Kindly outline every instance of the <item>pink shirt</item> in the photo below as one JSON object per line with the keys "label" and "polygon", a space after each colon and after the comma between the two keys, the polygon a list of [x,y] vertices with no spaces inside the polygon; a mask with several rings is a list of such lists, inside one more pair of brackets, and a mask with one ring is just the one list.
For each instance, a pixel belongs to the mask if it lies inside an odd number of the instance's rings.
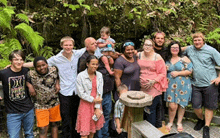
{"label": "pink shirt", "polygon": [[[162,92],[166,91],[167,87],[168,89],[168,84],[166,76],[167,76],[167,73],[165,63],[163,59],[155,61],[150,60],[138,59],[138,63],[140,67],[140,77],[141,91],[143,91],[153,96],[154,97],[162,94]],[[152,80],[156,80],[157,81],[151,89],[145,89],[143,85],[147,83],[148,83],[148,79]]]}

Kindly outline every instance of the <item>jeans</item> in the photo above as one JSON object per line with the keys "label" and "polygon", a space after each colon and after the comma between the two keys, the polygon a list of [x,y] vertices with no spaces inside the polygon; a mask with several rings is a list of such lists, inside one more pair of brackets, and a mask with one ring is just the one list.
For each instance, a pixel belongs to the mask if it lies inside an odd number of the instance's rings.
{"label": "jeans", "polygon": [[32,109],[26,113],[11,113],[7,114],[7,125],[8,133],[10,138],[19,138],[19,134],[21,130],[21,125],[23,125],[25,136],[25,138],[34,138],[33,132],[34,120],[34,109]]}
{"label": "jeans", "polygon": [[157,96],[153,99],[152,105],[150,106],[145,107],[145,111],[147,119],[147,121],[151,123],[153,126],[158,127],[156,128],[162,127],[162,121],[161,117],[162,117],[161,113],[162,112],[157,110],[158,106],[161,106],[162,104],[162,95],[159,95]]}
{"label": "jeans", "polygon": [[78,109],[80,99],[77,95],[73,94],[72,96],[65,96],[59,93],[60,107],[61,116],[62,120],[62,128],[61,126],[62,132],[62,138],[80,138],[80,136],[75,129],[76,122]]}
{"label": "jeans", "polygon": [[104,125],[101,129],[101,130],[96,131],[95,138],[107,138],[109,137],[109,133],[108,131],[110,116],[112,107],[111,92],[107,92],[109,93],[105,93],[103,96],[102,106],[105,120],[105,124]]}

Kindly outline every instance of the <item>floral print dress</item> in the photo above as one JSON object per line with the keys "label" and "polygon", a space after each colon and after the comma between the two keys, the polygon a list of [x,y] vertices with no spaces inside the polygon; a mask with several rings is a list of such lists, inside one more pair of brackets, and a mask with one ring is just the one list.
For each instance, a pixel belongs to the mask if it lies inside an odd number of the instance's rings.
{"label": "floral print dress", "polygon": [[175,77],[175,78],[171,76],[171,72],[174,71],[180,71],[187,70],[192,71],[192,67],[193,67],[191,62],[189,63],[184,62],[181,57],[181,59],[179,61],[174,64],[173,64],[169,61],[166,62],[167,70],[168,87],[166,92],[164,95],[164,100],[168,102],[171,102],[179,104],[182,108],[185,108],[188,104],[189,101],[191,101],[192,86],[191,85],[191,78],[188,76],[179,76]]}

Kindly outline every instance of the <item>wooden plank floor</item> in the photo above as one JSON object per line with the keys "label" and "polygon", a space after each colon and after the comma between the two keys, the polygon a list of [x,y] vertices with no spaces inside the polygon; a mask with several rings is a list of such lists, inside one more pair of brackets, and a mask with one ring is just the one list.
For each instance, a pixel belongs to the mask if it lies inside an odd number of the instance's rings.
{"label": "wooden plank floor", "polygon": [[[195,123],[191,121],[185,120],[183,120],[183,127],[184,131],[182,132],[186,132],[190,134],[196,138],[202,138],[203,133],[203,129],[199,130],[201,131],[196,131],[193,129],[195,125]],[[218,126],[210,126],[210,137],[213,138],[220,138],[220,127]],[[178,133],[176,126],[176,124],[174,124],[171,131],[169,132],[172,133]]]}

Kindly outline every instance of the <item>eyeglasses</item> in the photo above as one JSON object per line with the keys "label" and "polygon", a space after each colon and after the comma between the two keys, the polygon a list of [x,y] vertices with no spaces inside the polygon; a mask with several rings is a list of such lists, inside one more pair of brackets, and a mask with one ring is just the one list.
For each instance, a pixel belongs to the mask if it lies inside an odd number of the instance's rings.
{"label": "eyeglasses", "polygon": [[171,47],[171,49],[176,49],[176,50],[180,48],[178,47]]}
{"label": "eyeglasses", "polygon": [[128,42],[124,43],[123,47],[130,46],[128,45],[135,46],[133,42]]}
{"label": "eyeglasses", "polygon": [[154,45],[150,44],[144,44],[144,46],[148,47],[152,47]]}

